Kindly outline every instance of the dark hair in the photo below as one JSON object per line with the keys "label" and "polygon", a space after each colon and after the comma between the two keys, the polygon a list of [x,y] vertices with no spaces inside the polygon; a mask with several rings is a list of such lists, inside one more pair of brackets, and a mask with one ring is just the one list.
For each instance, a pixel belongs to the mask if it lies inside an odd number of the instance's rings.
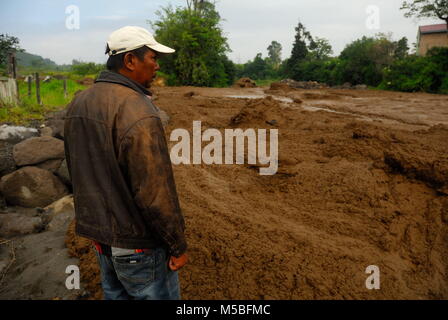
{"label": "dark hair", "polygon": [[[111,56],[108,59],[106,66],[108,70],[112,71],[117,72],[124,67],[124,57],[126,53],[132,53],[141,61],[145,60],[144,59],[145,54],[150,50],[147,46],[144,46],[137,49],[130,51]],[[106,54],[110,52],[110,48],[107,44],[106,53]]]}

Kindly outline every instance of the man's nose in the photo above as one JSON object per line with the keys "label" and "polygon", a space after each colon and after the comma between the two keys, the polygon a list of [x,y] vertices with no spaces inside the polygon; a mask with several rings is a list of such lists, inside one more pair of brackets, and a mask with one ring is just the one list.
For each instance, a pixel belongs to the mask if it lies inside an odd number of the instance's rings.
{"label": "man's nose", "polygon": [[158,71],[160,68],[159,64],[156,62],[155,71]]}

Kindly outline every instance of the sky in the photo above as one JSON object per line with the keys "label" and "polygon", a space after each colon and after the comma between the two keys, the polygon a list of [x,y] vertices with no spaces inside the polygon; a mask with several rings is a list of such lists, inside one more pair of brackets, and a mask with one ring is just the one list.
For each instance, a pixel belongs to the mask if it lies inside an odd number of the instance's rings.
{"label": "sky", "polygon": [[[229,56],[235,63],[243,63],[254,58],[258,52],[267,57],[267,48],[273,39],[283,45],[282,55],[284,59],[289,57],[294,40],[295,28],[300,20],[313,36],[328,39],[336,56],[349,43],[363,36],[373,36],[380,32],[393,32],[393,39],[397,40],[405,36],[409,39],[409,44],[416,42],[418,25],[442,23],[442,20],[432,19],[418,20],[414,18],[405,18],[400,8],[403,0],[218,0],[215,6],[223,19],[221,24],[231,50]],[[107,38],[112,31],[127,25],[141,26],[153,31],[148,21],[157,21],[156,11],[170,4],[174,6],[185,6],[186,0],[163,1],[159,0],[136,0],[132,1],[116,0],[0,0],[0,33],[18,37],[22,48],[29,52],[52,60],[59,64],[70,64],[73,59],[89,62],[104,63],[108,57],[104,54]],[[76,12],[71,9],[74,5],[79,11],[79,26],[75,23]]]}

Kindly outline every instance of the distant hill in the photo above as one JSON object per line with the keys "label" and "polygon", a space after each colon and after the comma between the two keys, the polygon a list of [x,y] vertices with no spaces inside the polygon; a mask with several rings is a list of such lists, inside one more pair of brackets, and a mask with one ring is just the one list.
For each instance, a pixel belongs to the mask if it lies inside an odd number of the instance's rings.
{"label": "distant hill", "polygon": [[19,67],[30,67],[38,69],[56,69],[58,66],[55,62],[49,59],[44,59],[43,57],[25,52],[17,52],[17,54],[16,55]]}

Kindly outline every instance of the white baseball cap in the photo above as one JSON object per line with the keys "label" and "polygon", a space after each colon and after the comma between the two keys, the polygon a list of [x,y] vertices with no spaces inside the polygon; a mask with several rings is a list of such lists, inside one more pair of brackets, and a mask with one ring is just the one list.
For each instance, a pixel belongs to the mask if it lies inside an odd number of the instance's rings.
{"label": "white baseball cap", "polygon": [[115,31],[110,35],[107,44],[109,49],[107,53],[111,56],[130,51],[146,46],[157,52],[162,53],[174,53],[175,50],[159,43],[155,39],[151,33],[147,30],[141,27],[133,26],[126,26]]}

